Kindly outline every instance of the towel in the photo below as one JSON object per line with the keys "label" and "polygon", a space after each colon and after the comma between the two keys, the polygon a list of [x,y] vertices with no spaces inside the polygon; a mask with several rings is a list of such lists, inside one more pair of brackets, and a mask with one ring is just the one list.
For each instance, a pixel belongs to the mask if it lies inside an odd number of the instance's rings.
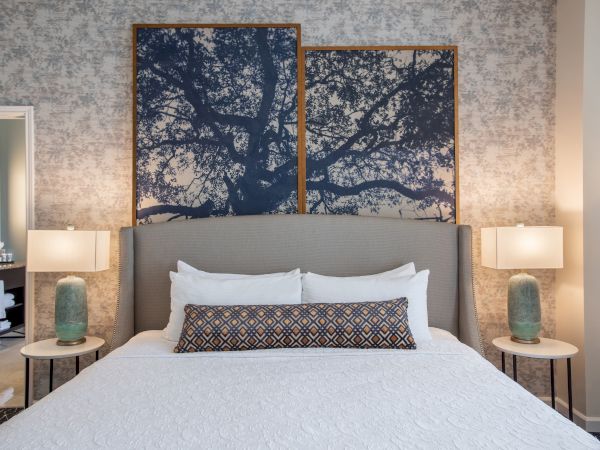
{"label": "towel", "polygon": [[14,388],[12,387],[8,387],[10,388],[7,388],[1,392],[0,393],[0,406],[3,405],[11,399],[14,395]]}
{"label": "towel", "polygon": [[0,280],[0,320],[6,318],[5,308],[7,308],[15,305],[14,294],[10,293],[4,293],[4,284],[2,280]]}
{"label": "towel", "polygon": [[4,281],[0,279],[0,320],[6,318],[5,308],[4,303]]}
{"label": "towel", "polygon": [[10,307],[15,305],[14,296],[14,294],[10,293],[4,293],[1,300],[4,307],[5,308]]}

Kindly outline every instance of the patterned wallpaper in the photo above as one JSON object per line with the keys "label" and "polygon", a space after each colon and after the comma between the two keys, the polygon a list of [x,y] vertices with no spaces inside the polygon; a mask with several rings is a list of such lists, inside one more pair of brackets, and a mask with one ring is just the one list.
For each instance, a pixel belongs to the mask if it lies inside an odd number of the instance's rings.
{"label": "patterned wallpaper", "polygon": [[[555,0],[372,0],[268,0],[83,0],[79,1],[25,0],[3,0],[0,28],[0,105],[34,105],[36,133],[35,180],[36,221],[38,228],[61,228],[72,222],[80,228],[112,229],[112,268],[106,272],[85,275],[89,285],[90,332],[109,338],[114,315],[117,289],[117,230],[131,221],[131,23],[301,22],[304,45],[401,45],[454,44],[459,46],[459,154],[461,222],[474,226],[476,258],[476,291],[488,359],[499,365],[498,353],[489,348],[492,337],[507,334],[505,289],[510,273],[479,267],[479,227],[514,224],[519,221],[529,224],[553,223],[554,167]],[[38,274],[36,285],[36,339],[53,336],[53,293],[56,274]],[[554,335],[553,271],[534,272],[542,284],[544,336]],[[522,363],[519,380],[539,394],[548,395],[547,367],[542,363]],[[57,362],[58,380],[71,376],[74,370],[70,361]],[[38,392],[45,392],[46,383],[38,384]],[[37,369],[37,379],[47,372]]]}

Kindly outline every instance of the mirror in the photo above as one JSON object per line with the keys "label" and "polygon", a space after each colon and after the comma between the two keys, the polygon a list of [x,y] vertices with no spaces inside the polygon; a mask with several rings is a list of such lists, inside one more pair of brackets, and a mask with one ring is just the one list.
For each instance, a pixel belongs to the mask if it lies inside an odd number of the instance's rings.
{"label": "mirror", "polygon": [[26,274],[25,267],[29,201],[28,164],[30,122],[32,121],[32,108],[0,107],[0,414],[9,414],[10,409],[21,408],[24,404],[24,391],[25,369],[23,359],[18,350],[26,343],[26,321],[28,306],[26,292]]}

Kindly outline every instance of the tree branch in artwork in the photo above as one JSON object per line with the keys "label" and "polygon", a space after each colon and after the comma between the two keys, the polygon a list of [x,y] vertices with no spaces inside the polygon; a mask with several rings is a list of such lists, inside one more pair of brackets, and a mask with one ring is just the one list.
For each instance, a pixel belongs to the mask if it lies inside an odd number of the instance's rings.
{"label": "tree branch in artwork", "polygon": [[196,217],[205,217],[214,209],[214,203],[208,200],[204,204],[195,207],[191,207],[179,205],[156,205],[140,209],[137,214],[138,218],[142,220],[155,215],[164,214],[172,214],[181,217],[193,218]]}
{"label": "tree branch in artwork", "polygon": [[318,181],[307,181],[307,189],[332,192],[340,196],[351,196],[358,195],[366,190],[379,189],[385,189],[395,191],[403,196],[413,200],[423,200],[431,197],[435,197],[441,201],[450,202],[454,201],[453,196],[446,192],[438,189],[414,190],[407,187],[396,181],[390,180],[372,180],[363,182],[350,186],[341,186],[330,182]]}

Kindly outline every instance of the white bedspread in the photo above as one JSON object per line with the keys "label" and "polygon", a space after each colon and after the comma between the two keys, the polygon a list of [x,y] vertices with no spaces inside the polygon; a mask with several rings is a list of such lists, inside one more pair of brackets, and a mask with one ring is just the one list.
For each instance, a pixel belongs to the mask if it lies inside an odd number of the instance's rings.
{"label": "white bedspread", "polygon": [[600,443],[512,381],[473,351],[445,333],[434,332],[434,340],[414,351],[312,349],[193,354],[172,354],[173,344],[162,339],[159,332],[142,333],[31,407],[0,427],[0,447],[16,449],[51,448],[85,449],[90,448],[167,448],[406,448],[441,449],[600,448]]}

